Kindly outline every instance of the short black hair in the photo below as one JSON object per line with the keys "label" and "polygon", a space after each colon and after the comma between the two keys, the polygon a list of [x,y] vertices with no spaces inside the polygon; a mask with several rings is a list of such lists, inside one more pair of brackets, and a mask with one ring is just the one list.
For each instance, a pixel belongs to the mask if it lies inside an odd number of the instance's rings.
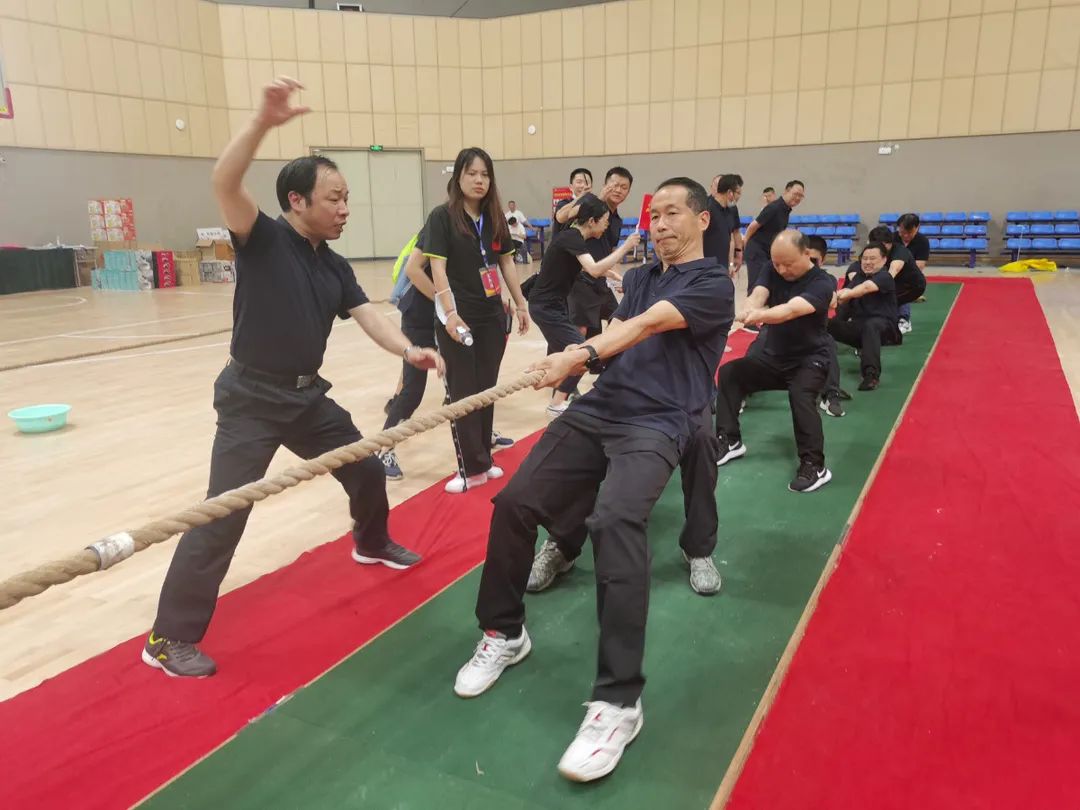
{"label": "short black hair", "polygon": [[611,177],[616,175],[624,177],[628,179],[631,185],[633,184],[633,176],[625,167],[619,166],[615,166],[608,170],[605,176],[605,184],[609,181]]}
{"label": "short black hair", "polygon": [[579,174],[583,174],[587,176],[591,185],[593,178],[590,170],[584,167],[580,167],[572,170],[570,174],[570,182],[572,183],[575,177]]}
{"label": "short black hair", "polygon": [[790,190],[796,185],[803,186],[805,190],[805,183],[800,180],[796,179],[788,182],[785,186],[785,191]]}
{"label": "short black hair", "polygon": [[515,204],[516,206],[516,201],[514,200],[509,200],[508,202],[508,206],[510,204]]}
{"label": "short black hair", "polygon": [[764,194],[771,193],[769,192],[775,193],[775,191],[774,187],[770,186],[764,188],[762,193]]}
{"label": "short black hair", "polygon": [[706,210],[708,206],[708,193],[700,183],[688,177],[674,177],[664,181],[656,187],[657,192],[664,188],[676,186],[683,187],[686,191],[687,205],[695,214]]}
{"label": "short black hair", "polygon": [[878,242],[886,245],[895,243],[896,240],[891,229],[887,226],[883,225],[879,225],[870,230],[868,237],[868,243]]}
{"label": "short black hair", "polygon": [[599,220],[609,211],[607,204],[591,193],[585,193],[580,199],[578,203],[578,212],[574,220],[574,224],[583,225],[592,219]]}
{"label": "short black hair", "polygon": [[742,186],[741,179],[738,175],[730,174],[722,176],[717,185],[717,189],[718,193],[725,193],[733,191]]}
{"label": "short black hair", "polygon": [[512,224],[517,224],[518,221],[516,217],[512,216],[508,218],[508,223],[514,225]]}
{"label": "short black hair", "polygon": [[808,250],[816,250],[821,253],[823,257],[827,255],[828,251],[827,241],[822,237],[815,235],[811,235],[807,237]]}
{"label": "short black hair", "polygon": [[860,253],[860,258],[868,249],[877,249],[881,254],[883,258],[887,258],[889,252],[886,246],[880,241],[871,239],[864,247]]}
{"label": "short black hair", "polygon": [[921,220],[917,213],[905,213],[898,218],[896,223],[897,227],[908,230],[919,228]]}
{"label": "short black hair", "polygon": [[319,167],[325,167],[337,172],[339,166],[331,159],[317,155],[297,158],[289,162],[280,170],[276,183],[276,192],[278,201],[282,211],[287,212],[291,211],[291,204],[289,198],[290,192],[295,192],[301,195],[310,206],[312,192],[316,184]]}

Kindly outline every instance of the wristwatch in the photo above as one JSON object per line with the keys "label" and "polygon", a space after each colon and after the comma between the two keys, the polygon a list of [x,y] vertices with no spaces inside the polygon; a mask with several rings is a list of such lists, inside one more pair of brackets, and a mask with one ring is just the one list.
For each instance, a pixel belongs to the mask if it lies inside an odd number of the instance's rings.
{"label": "wristwatch", "polygon": [[603,370],[604,365],[597,352],[594,347],[586,343],[579,346],[589,354],[589,358],[585,364],[587,370],[593,374],[598,374]]}
{"label": "wristwatch", "polygon": [[418,351],[422,348],[417,345],[413,344],[406,348],[403,352],[403,359],[408,363],[408,354],[416,349]]}

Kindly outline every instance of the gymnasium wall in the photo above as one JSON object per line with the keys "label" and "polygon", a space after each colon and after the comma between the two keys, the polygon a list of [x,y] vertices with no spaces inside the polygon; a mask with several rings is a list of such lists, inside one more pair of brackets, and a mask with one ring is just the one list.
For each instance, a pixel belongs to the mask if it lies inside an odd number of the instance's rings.
{"label": "gymnasium wall", "polygon": [[[79,152],[212,158],[252,112],[262,84],[275,73],[295,74],[309,87],[300,99],[315,112],[269,135],[258,157],[276,161],[316,147],[383,146],[422,147],[429,162],[450,161],[463,144],[482,143],[499,160],[541,159],[534,182],[546,185],[559,158],[587,154],[651,163],[657,153],[854,143],[836,165],[858,164],[867,154],[866,142],[1080,129],[1080,0],[633,0],[485,21],[240,6],[188,0],[0,0],[0,52],[15,104],[15,121],[0,120],[0,146],[71,151],[77,175]],[[1005,168],[987,159],[967,161],[976,175]],[[66,190],[44,189],[47,211]],[[833,177],[838,185],[855,185],[858,174]],[[1074,207],[1076,201],[1063,196],[1046,204]],[[0,183],[10,184],[11,170],[0,163]],[[130,174],[122,161],[112,164],[122,178]]]}

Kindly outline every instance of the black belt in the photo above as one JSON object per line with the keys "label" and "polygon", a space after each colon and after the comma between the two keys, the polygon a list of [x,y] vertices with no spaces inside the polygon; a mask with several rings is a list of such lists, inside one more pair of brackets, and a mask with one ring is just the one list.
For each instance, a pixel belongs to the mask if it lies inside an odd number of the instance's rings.
{"label": "black belt", "polygon": [[238,373],[256,380],[260,380],[288,388],[303,389],[311,386],[318,378],[318,373],[294,376],[265,372],[246,365],[231,357],[226,365],[235,368]]}

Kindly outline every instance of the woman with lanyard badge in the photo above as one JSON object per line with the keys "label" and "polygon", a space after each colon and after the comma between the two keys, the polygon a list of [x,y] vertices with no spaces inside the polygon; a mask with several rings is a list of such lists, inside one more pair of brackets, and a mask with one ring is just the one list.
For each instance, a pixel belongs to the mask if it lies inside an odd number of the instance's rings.
{"label": "woman with lanyard badge", "polygon": [[[447,365],[446,378],[450,398],[457,401],[495,385],[506,343],[507,313],[502,294],[502,282],[506,285],[516,311],[520,335],[528,331],[529,319],[513,262],[514,248],[497,190],[492,160],[484,150],[475,147],[462,150],[456,159],[447,202],[431,211],[425,229],[425,255],[430,258],[437,316],[436,341]],[[450,423],[458,459],[458,473],[446,486],[446,492],[459,493],[503,476],[503,471],[492,464],[491,449],[493,405]]]}

